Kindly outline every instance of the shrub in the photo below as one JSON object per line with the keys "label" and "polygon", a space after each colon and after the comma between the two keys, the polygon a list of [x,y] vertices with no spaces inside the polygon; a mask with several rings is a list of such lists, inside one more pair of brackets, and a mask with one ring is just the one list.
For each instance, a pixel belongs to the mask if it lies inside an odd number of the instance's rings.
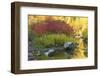
{"label": "shrub", "polygon": [[32,29],[33,33],[38,34],[36,35],[41,35],[49,33],[60,33],[71,34],[73,32],[73,28],[69,25],[62,21],[57,21],[49,20],[51,21],[46,21],[32,26]]}
{"label": "shrub", "polygon": [[63,46],[65,42],[75,42],[75,39],[71,37],[67,36],[64,34],[47,34],[45,35],[44,35],[40,37],[35,37],[34,42],[34,46],[37,48],[47,48],[50,47],[48,48],[58,46]]}

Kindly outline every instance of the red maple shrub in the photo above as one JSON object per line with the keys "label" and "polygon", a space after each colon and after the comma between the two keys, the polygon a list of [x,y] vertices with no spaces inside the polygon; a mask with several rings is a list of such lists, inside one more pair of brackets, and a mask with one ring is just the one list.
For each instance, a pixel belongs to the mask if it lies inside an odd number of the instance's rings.
{"label": "red maple shrub", "polygon": [[36,34],[40,35],[48,33],[62,33],[69,34],[73,32],[73,28],[68,24],[64,23],[66,22],[61,21],[57,21],[49,20],[51,21],[46,21],[32,26],[32,32]]}

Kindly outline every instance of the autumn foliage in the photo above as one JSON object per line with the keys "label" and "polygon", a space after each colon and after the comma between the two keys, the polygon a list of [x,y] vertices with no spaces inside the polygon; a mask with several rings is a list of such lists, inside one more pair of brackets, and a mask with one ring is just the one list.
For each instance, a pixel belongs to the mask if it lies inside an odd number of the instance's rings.
{"label": "autumn foliage", "polygon": [[[29,32],[28,37],[29,41],[32,42],[32,48],[37,49],[39,50],[37,51],[43,52],[45,48],[46,49],[50,49],[54,48],[63,47],[65,43],[69,43],[70,42],[74,44],[75,44],[76,47],[75,48],[73,52],[73,55],[70,55],[63,52],[65,50],[62,50],[62,52],[57,53],[53,59],[57,59],[57,57],[61,58],[65,59],[63,58],[69,59],[69,55],[71,59],[75,58],[78,59],[76,58],[80,59],[78,58],[84,58],[88,57],[88,46],[87,48],[88,44],[88,17],[71,16],[51,16],[43,15],[45,16],[38,15],[40,16],[36,15],[29,15],[28,18],[28,34]],[[47,58],[47,57],[43,55],[45,54],[41,55],[40,54],[40,59],[49,59],[51,58]],[[35,51],[37,50],[32,50]],[[35,55],[37,54],[32,54]]]}
{"label": "autumn foliage", "polygon": [[64,22],[59,20],[57,21],[55,21],[51,20],[52,21],[48,20],[50,21],[47,21],[40,23],[37,24],[32,26],[32,32],[36,34],[41,35],[48,33],[62,33],[69,34],[73,32],[73,28]]}

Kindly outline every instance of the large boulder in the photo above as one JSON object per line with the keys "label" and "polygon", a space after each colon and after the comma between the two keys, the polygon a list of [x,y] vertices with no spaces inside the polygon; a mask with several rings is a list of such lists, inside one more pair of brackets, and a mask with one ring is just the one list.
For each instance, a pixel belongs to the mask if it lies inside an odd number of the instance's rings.
{"label": "large boulder", "polygon": [[76,45],[75,47],[75,43],[71,42],[66,42],[65,44],[64,42],[64,47],[67,53],[72,54],[73,54],[73,50],[74,52]]}
{"label": "large boulder", "polygon": [[50,57],[53,56],[53,55],[55,51],[54,49],[48,49],[48,51],[44,52],[45,55]]}

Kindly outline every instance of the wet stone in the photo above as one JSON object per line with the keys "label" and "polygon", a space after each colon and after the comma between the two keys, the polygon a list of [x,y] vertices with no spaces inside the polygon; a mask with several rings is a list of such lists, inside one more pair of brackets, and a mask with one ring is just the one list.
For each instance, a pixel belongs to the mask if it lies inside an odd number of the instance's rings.
{"label": "wet stone", "polygon": [[30,40],[28,43],[28,60],[34,60],[35,58],[34,56],[33,58],[32,50],[33,52],[32,42]]}

